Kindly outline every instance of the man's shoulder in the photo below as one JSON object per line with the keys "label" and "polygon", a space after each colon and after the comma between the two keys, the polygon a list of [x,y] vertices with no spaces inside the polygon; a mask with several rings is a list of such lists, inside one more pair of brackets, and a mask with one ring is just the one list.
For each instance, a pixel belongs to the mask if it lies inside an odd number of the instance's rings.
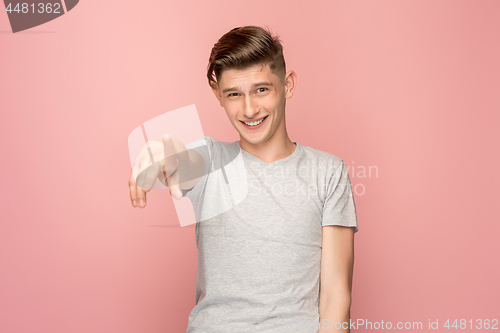
{"label": "man's shoulder", "polygon": [[239,141],[229,142],[222,141],[208,135],[204,135],[204,136],[186,146],[187,148],[196,150],[202,154],[205,160],[209,160],[213,162],[213,165],[216,169],[222,166],[224,166],[235,160],[240,153]]}
{"label": "man's shoulder", "polygon": [[336,166],[341,165],[339,164],[343,162],[343,159],[333,153],[318,149],[308,146],[302,145],[305,154],[307,159],[317,160],[320,164],[327,163],[333,165],[331,166]]}
{"label": "man's shoulder", "polygon": [[206,135],[202,138],[205,138],[206,142],[216,151],[229,151],[233,152],[235,151],[239,151],[240,147],[239,146],[239,141],[223,141],[207,135]]}
{"label": "man's shoulder", "polygon": [[216,144],[227,145],[232,144],[230,145],[238,144],[239,141],[224,141],[216,139],[216,138],[209,135],[205,135],[203,136],[197,140],[195,141],[204,141],[208,142],[212,144]]}
{"label": "man's shoulder", "polygon": [[217,148],[221,149],[222,148],[226,148],[230,149],[239,146],[239,141],[229,142],[222,141],[218,140],[215,138],[208,135],[204,135],[196,140],[191,142],[187,144],[186,145],[187,148],[192,148],[204,146],[210,146],[210,148]]}

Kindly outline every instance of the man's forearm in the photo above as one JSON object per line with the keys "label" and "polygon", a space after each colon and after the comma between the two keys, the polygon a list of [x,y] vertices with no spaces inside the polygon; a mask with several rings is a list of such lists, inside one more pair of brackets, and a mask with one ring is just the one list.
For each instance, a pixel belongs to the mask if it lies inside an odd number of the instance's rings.
{"label": "man's forearm", "polygon": [[[171,138],[176,150],[180,152],[175,155],[178,162],[176,173],[177,173],[177,177],[173,177],[172,174],[169,180],[169,186],[178,185],[181,190],[187,190],[193,188],[198,182],[204,174],[205,170],[205,162],[201,154],[192,149],[186,149],[182,142],[176,139]],[[164,170],[160,170],[158,177],[162,184],[166,185],[165,180],[165,174]]]}
{"label": "man's forearm", "polygon": [[187,157],[184,162],[183,167],[179,166],[180,186],[181,189],[190,189],[195,186],[204,174],[205,168],[205,163],[203,157],[199,153],[191,149],[186,150]]}
{"label": "man's forearm", "polygon": [[319,311],[320,317],[320,328],[318,333],[324,333],[337,332],[350,333],[350,312],[351,298],[350,294],[346,293],[342,294],[322,295],[320,298],[320,307]]}

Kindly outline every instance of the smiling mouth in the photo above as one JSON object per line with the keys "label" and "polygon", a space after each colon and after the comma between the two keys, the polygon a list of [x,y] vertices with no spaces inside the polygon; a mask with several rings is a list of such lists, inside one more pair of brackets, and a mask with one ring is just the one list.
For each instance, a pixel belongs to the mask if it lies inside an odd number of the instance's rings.
{"label": "smiling mouth", "polygon": [[254,126],[258,125],[268,117],[268,115],[264,117],[259,120],[252,122],[248,122],[240,121],[243,123],[249,126]]}

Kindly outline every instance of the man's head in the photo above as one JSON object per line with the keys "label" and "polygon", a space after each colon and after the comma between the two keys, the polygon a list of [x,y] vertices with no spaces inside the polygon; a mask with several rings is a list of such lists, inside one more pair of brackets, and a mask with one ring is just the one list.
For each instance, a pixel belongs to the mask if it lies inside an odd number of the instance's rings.
{"label": "man's head", "polygon": [[[296,74],[292,71],[286,72],[282,46],[278,37],[273,37],[270,32],[260,27],[252,26],[246,26],[233,29],[221,37],[212,49],[208,67],[207,75],[209,83],[220,104],[225,110],[231,123],[240,134],[241,143],[257,144],[275,140],[287,139],[285,119],[285,109],[286,99],[292,97],[296,82]],[[254,127],[245,125],[244,122],[254,122],[266,118],[260,125]]]}

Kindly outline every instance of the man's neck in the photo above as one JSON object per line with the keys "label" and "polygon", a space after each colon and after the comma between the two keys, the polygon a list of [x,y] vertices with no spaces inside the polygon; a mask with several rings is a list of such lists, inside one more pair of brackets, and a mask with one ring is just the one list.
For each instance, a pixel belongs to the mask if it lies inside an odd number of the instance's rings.
{"label": "man's neck", "polygon": [[257,144],[253,144],[247,141],[240,136],[240,140],[239,144],[242,149],[255,156],[263,161],[268,164],[273,162],[287,157],[292,154],[296,150],[296,145],[290,140],[288,136],[285,131],[285,135],[279,136],[276,135],[277,133],[270,139],[264,142]]}

